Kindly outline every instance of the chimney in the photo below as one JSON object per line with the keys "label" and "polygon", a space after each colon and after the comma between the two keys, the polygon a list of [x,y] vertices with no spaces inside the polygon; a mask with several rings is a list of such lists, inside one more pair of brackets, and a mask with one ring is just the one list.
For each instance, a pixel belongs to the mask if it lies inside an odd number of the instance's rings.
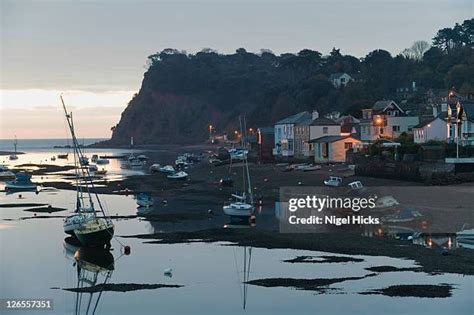
{"label": "chimney", "polygon": [[414,80],[412,83],[412,90],[413,92],[417,91],[416,84],[416,83]]}
{"label": "chimney", "polygon": [[438,109],[436,105],[432,107],[432,113],[433,117],[437,117],[438,115]]}
{"label": "chimney", "polygon": [[312,113],[312,119],[314,120],[318,118],[319,118],[319,114],[317,110],[314,110]]}

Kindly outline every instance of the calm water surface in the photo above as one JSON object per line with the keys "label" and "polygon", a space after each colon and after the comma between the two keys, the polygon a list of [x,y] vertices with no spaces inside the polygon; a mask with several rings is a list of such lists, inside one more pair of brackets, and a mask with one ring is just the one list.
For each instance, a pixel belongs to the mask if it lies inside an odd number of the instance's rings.
{"label": "calm water surface", "polygon": [[[301,250],[246,248],[224,243],[198,243],[165,245],[145,244],[143,240],[119,238],[121,242],[131,246],[132,255],[122,256],[118,242],[113,242],[114,270],[110,272],[99,269],[94,272],[84,268],[80,275],[82,280],[97,277],[96,285],[106,280],[110,283],[165,284],[179,284],[182,288],[166,288],[128,292],[103,292],[97,305],[96,314],[288,314],[378,314],[473,314],[473,277],[449,274],[434,275],[412,272],[383,273],[360,280],[346,281],[329,286],[329,291],[324,294],[287,288],[267,288],[243,285],[244,271],[250,265],[243,260],[251,253],[249,280],[276,277],[303,278],[335,278],[363,276],[372,273],[363,269],[371,266],[390,265],[400,267],[415,267],[414,261],[386,257],[368,256],[354,256],[365,261],[355,263],[290,264],[282,261],[302,255],[319,256],[327,253]],[[54,300],[53,314],[86,314],[90,294],[69,292],[56,288],[75,288],[78,283],[78,267],[73,257],[74,252],[64,246],[65,235],[62,229],[62,218],[34,219],[34,214],[20,207],[12,208],[0,208],[0,298],[50,298]],[[454,285],[453,296],[448,298],[427,299],[419,298],[398,298],[373,295],[359,295],[360,292],[398,284],[435,284],[449,283]],[[25,199],[19,200],[17,194],[0,193],[0,204],[25,202],[50,204],[56,207],[72,208],[75,202],[75,191],[60,191],[53,192],[22,193]],[[103,195],[103,199],[111,214],[132,215],[136,213],[135,200],[129,196]],[[115,220],[117,235],[126,235],[155,232],[156,228],[146,221],[136,218]],[[20,164],[35,160],[44,160],[53,154],[52,150],[42,149],[22,156],[15,162]],[[123,176],[123,170],[111,160],[110,171]],[[165,268],[173,268],[172,278],[164,275]],[[95,303],[100,293],[93,293],[91,306]],[[103,150],[102,153],[115,154],[119,151]],[[65,211],[46,216],[67,215]],[[76,307],[76,302],[81,305],[80,312]],[[93,314],[93,306],[88,313]]]}

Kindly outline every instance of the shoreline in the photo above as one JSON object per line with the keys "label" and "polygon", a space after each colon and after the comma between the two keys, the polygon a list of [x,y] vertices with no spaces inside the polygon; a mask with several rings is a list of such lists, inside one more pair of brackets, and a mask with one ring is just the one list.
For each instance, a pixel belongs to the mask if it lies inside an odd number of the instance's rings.
{"label": "shoreline", "polygon": [[[305,186],[322,186],[325,178],[332,174],[340,173],[352,180],[361,180],[366,186],[426,186],[416,182],[356,176],[348,173],[343,166],[325,166],[320,170],[312,172],[284,172],[274,164],[250,164],[256,200],[261,200],[262,209],[257,217],[257,228],[235,230],[221,228],[228,223],[228,218],[222,213],[222,205],[241,183],[240,164],[213,166],[205,160],[187,170],[190,178],[186,181],[170,181],[162,174],[135,175],[112,181],[103,180],[97,182],[96,191],[101,194],[133,194],[140,191],[149,191],[155,200],[154,213],[143,218],[153,224],[159,224],[163,233],[153,234],[121,235],[127,237],[143,239],[147,243],[184,243],[199,239],[210,242],[227,241],[235,242],[241,246],[250,246],[270,248],[288,248],[321,251],[340,254],[385,256],[399,258],[408,258],[417,261],[425,272],[446,272],[470,275],[474,275],[474,251],[461,248],[450,250],[448,255],[442,255],[440,250],[430,249],[404,241],[387,238],[369,237],[353,234],[284,234],[278,232],[278,221],[275,217],[274,203],[279,200],[281,186],[296,186],[301,183]],[[148,165],[155,163],[172,164],[178,154],[185,152],[202,152],[207,146],[171,147],[167,146],[166,152],[144,151],[150,157]],[[66,171],[71,166],[39,165],[39,169],[32,171],[34,175],[44,176],[50,174],[58,175],[59,171]],[[76,190],[71,183],[60,181],[56,182],[45,182],[44,185],[67,190]],[[234,188],[222,187],[218,184],[219,179],[229,175],[235,178]],[[31,163],[23,166],[36,166]]]}

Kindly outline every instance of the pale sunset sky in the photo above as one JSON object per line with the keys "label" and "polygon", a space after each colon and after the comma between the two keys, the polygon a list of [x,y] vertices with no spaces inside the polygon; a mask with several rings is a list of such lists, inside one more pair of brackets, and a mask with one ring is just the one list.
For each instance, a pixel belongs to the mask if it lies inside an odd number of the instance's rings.
{"label": "pale sunset sky", "polygon": [[285,1],[255,0],[233,1],[229,0],[211,1],[116,1],[108,0],[58,1],[21,1],[0,0],[1,19],[0,66],[0,139],[11,139],[16,135],[19,139],[48,138],[63,138],[68,137],[58,95],[63,94],[70,110],[74,112],[78,135],[82,138],[111,137],[110,128],[119,121],[121,113],[134,93],[138,92],[145,69],[146,57],[165,48],[175,48],[192,53],[208,47],[215,49],[222,53],[231,53],[241,46],[252,52],[259,52],[261,48],[271,49],[274,53],[297,52],[305,48],[314,49],[326,54],[334,47],[340,48],[343,53],[362,57],[372,50],[380,48],[397,54],[417,40],[430,41],[438,29],[451,26],[474,15],[473,0],[357,0]]}

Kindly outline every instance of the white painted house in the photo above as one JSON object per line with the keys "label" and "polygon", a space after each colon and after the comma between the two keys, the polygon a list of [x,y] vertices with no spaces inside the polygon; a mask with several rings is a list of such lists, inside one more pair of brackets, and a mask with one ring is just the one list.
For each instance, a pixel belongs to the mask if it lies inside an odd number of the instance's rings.
{"label": "white painted house", "polygon": [[345,73],[334,73],[329,76],[329,80],[334,87],[337,88],[344,87],[351,81],[353,81],[353,79],[349,74]]}
{"label": "white painted house", "polygon": [[417,125],[413,128],[414,142],[420,144],[425,143],[429,141],[447,141],[447,124],[446,120],[439,115],[439,116],[421,123]]}
{"label": "white painted house", "polygon": [[295,155],[295,126],[302,121],[307,121],[305,120],[311,119],[311,113],[304,111],[281,120],[275,123],[274,130],[274,140],[275,146],[273,150],[273,155],[276,157],[291,157]]}
{"label": "white painted house", "polygon": [[[460,145],[467,146],[474,146],[474,102],[458,101],[455,107],[451,106],[448,111],[448,118],[447,137],[450,142],[455,142],[456,136],[456,124],[459,120],[459,131]],[[459,113],[457,112],[459,107]]]}
{"label": "white painted house", "polygon": [[314,147],[314,161],[317,163],[322,163],[345,162],[346,160],[346,155],[348,151],[353,149],[355,143],[360,143],[360,140],[351,136],[337,135],[333,135],[329,136],[324,136],[316,139],[310,140]]}
{"label": "white painted house", "polygon": [[341,133],[341,125],[335,121],[334,120],[323,117],[319,117],[315,119],[311,122],[310,129],[310,140],[311,140],[325,136],[334,135],[340,135]]}
{"label": "white painted house", "polygon": [[373,141],[379,139],[393,139],[398,137],[404,132],[409,134],[413,133],[413,127],[419,124],[419,116],[410,116],[399,106],[392,100],[383,100],[381,101],[377,101],[372,108],[364,109],[362,111],[363,116],[360,123],[361,140],[368,141]]}

